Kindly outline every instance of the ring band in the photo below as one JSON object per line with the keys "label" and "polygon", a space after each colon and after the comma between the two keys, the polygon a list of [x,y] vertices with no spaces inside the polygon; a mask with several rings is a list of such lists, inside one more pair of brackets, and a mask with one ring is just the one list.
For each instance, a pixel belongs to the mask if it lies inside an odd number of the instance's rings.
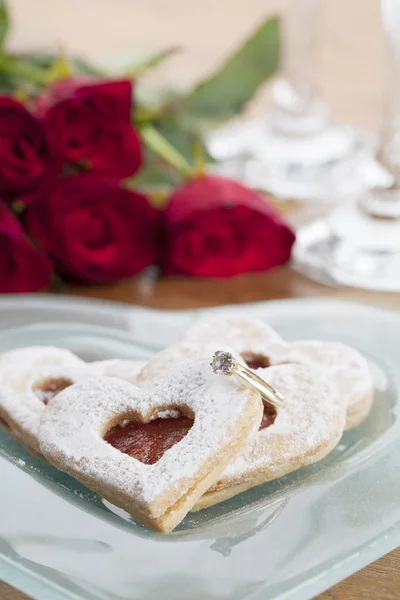
{"label": "ring band", "polygon": [[276,406],[283,406],[284,398],[281,394],[249,368],[237,362],[231,353],[223,351],[217,351],[214,355],[212,362],[210,364],[215,374],[229,375],[236,375],[244,381],[247,387],[254,389],[261,395],[262,399]]}

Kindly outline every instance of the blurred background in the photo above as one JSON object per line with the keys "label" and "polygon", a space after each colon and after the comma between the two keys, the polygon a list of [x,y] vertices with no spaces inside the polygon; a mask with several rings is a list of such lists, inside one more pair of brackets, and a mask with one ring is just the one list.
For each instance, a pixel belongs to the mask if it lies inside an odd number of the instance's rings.
{"label": "blurred background", "polygon": [[[80,283],[111,283],[131,277],[155,265],[152,277],[165,276],[225,277],[268,270],[288,263],[310,278],[324,284],[387,292],[400,290],[400,5],[394,0],[227,0],[195,2],[191,0],[149,0],[141,3],[128,0],[36,0],[8,0],[10,23],[0,67],[5,95],[14,94],[21,115],[26,108],[39,118],[49,145],[50,157],[37,156],[43,175],[21,183],[20,172],[28,179],[35,176],[34,164],[19,133],[7,134],[10,145],[3,159],[3,176],[9,179],[8,160],[12,166],[13,181],[7,180],[0,191],[32,242],[50,258],[58,276]],[[124,78],[135,104],[125,116],[124,134],[119,128],[126,102],[103,113],[101,80]],[[127,210],[119,187],[144,194],[154,213],[147,222],[137,196],[133,212],[119,224],[118,202]],[[94,195],[92,212],[87,211],[89,191],[83,189],[78,175],[86,171],[115,178],[107,194],[101,184]],[[50,208],[60,201],[52,198],[60,187],[76,229],[68,228],[59,203],[53,216]],[[72,240],[78,235],[90,258],[85,274],[80,268],[83,258]],[[105,262],[90,249],[95,245],[106,248],[116,247],[121,255],[107,255]],[[71,187],[76,186],[80,197],[78,219],[70,205]],[[134,231],[135,222],[152,240],[150,251]],[[51,154],[62,159],[52,184]],[[253,238],[262,213],[264,230],[256,245]],[[52,57],[44,60],[24,52],[52,52]],[[254,219],[249,226],[238,216],[241,210]],[[74,56],[89,62],[89,68],[75,64]],[[48,230],[59,228],[58,239],[50,239]],[[155,225],[158,210],[164,239]],[[96,89],[87,91],[89,73]],[[124,248],[120,231],[128,229]],[[229,257],[227,238],[236,252]],[[105,213],[113,211],[113,228]],[[53,225],[43,228],[40,223],[46,218]],[[251,189],[251,193],[236,186],[238,182]],[[28,151],[38,154],[39,142]],[[133,265],[137,253],[144,259]],[[3,29],[7,30],[7,17],[3,17]],[[183,196],[179,186],[187,184]]]}
{"label": "blurred background", "polygon": [[[173,44],[183,47],[184,51],[172,57],[157,70],[156,81],[187,87],[212,70],[244,39],[249,35],[266,16],[284,12],[289,4],[283,0],[190,0],[147,0],[143,2],[132,0],[37,0],[30,2],[23,0],[8,0],[14,21],[9,40],[10,49],[21,51],[34,47],[53,49],[58,45],[65,45],[72,54],[76,53],[101,63],[118,64],[141,51],[147,53]],[[328,100],[335,118],[357,125],[377,130],[380,121],[383,48],[380,18],[380,4],[378,0],[321,0],[322,7],[320,63],[320,83],[322,95]],[[248,107],[248,114],[260,114],[267,108],[270,80]]]}

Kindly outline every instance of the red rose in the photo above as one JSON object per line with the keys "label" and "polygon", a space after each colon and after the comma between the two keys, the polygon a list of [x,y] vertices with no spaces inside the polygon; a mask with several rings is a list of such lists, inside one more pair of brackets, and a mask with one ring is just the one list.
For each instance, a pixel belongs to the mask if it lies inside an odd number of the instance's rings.
{"label": "red rose", "polygon": [[44,92],[43,96],[37,100],[36,110],[44,119],[53,145],[66,161],[73,163],[80,163],[95,171],[120,179],[132,175],[139,169],[142,159],[141,142],[131,123],[132,95],[132,86],[130,81],[89,82],[81,77],[60,81]]}
{"label": "red rose", "polygon": [[4,195],[14,195],[31,191],[55,176],[61,168],[61,163],[50,150],[44,128],[40,120],[35,117],[20,103],[8,97],[0,97],[0,192]]}
{"label": "red rose", "polygon": [[260,194],[232,180],[214,176],[209,176],[191,180],[176,191],[171,198],[165,212],[166,253],[163,267],[164,273],[172,275],[192,275],[202,277],[227,277],[246,272],[264,271],[288,261],[295,238],[294,233],[277,215]]}
{"label": "red rose", "polygon": [[20,224],[8,210],[5,205],[0,202],[0,293],[10,293],[33,292],[41,289],[47,284],[50,278],[52,270],[52,266],[50,260],[43,254],[37,251],[28,241]]}
{"label": "red rose", "polygon": [[141,271],[146,267],[156,262],[159,215],[142,194],[121,188],[116,182],[92,173],[88,173],[57,182],[48,193],[29,205],[25,215],[27,230],[37,242],[54,260],[60,274],[76,280],[101,283],[131,276]]}

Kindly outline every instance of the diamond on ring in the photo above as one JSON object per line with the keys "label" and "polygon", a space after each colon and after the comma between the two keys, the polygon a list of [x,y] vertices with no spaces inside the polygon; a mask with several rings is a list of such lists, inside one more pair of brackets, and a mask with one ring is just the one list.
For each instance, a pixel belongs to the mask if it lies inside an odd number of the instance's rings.
{"label": "diamond on ring", "polygon": [[223,351],[217,351],[214,355],[212,362],[210,364],[215,374],[221,374],[226,375],[231,374],[235,371],[236,362],[234,358],[231,353]]}

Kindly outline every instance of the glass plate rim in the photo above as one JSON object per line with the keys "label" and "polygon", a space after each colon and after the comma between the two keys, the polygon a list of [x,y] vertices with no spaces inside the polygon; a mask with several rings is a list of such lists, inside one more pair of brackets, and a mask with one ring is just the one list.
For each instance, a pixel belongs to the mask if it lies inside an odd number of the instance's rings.
{"label": "glass plate rim", "polygon": [[[300,308],[307,313],[314,310],[316,305],[352,311],[363,312],[364,316],[368,315],[393,321],[400,326],[400,313],[392,308],[382,308],[356,301],[340,300],[320,297],[288,299],[183,310],[173,310],[155,309],[98,299],[76,298],[62,298],[46,294],[21,296],[15,295],[0,299],[0,312],[12,303],[14,309],[18,305],[42,308],[47,304],[60,306],[60,310],[72,308],[79,310],[83,305],[101,308],[107,312],[117,312],[122,309],[128,313],[143,312],[152,315],[191,314],[195,316],[201,313],[213,311],[245,311],[253,309],[265,310],[265,317],[270,317],[274,314]],[[398,521],[375,537],[371,542],[359,549],[355,549],[344,561],[308,579],[296,587],[296,600],[305,600],[310,598],[309,584],[314,583],[313,596],[328,588],[386,554],[400,545],[400,522]],[[41,582],[38,575],[4,556],[0,556],[0,579],[38,600],[83,600],[83,597],[62,588],[52,581]],[[92,328],[121,334],[135,346],[141,346],[130,331],[126,333],[114,327],[103,327],[89,324]],[[263,588],[248,596],[248,600],[261,600],[263,596]],[[279,600],[293,598],[291,591],[279,594]],[[42,325],[63,325],[63,323],[54,321]],[[354,569],[354,562],[357,558],[357,564]]]}

